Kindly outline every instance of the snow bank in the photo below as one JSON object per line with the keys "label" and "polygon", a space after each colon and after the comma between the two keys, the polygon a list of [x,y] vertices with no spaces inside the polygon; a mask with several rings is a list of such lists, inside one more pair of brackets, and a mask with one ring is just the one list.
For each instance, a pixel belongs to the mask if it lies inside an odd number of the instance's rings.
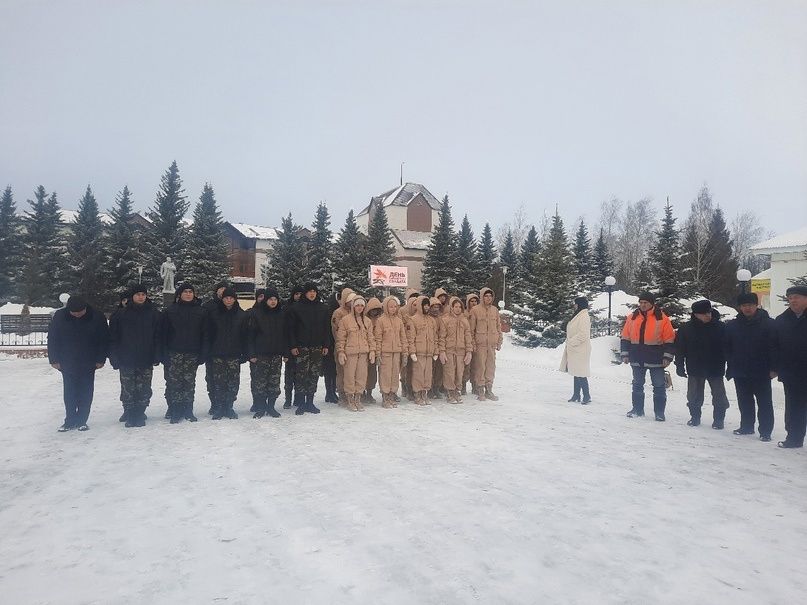
{"label": "snow bank", "polygon": [[[8,302],[0,306],[0,315],[19,315],[22,311],[24,305],[15,303]],[[29,310],[31,314],[42,314],[44,315],[51,314],[57,310],[57,308],[43,307],[34,307],[30,306]]]}
{"label": "snow bank", "polygon": [[[624,317],[634,310],[638,302],[637,297],[620,290],[617,290],[612,293],[612,317],[615,319],[620,317]],[[601,317],[607,319],[608,305],[608,292],[600,292],[593,300],[590,306],[593,312],[599,312]],[[712,306],[718,310],[723,317],[732,317],[736,314],[736,310],[712,300]],[[703,296],[690,299],[682,299],[681,302],[685,309],[689,309],[692,303],[698,300],[703,300]]]}

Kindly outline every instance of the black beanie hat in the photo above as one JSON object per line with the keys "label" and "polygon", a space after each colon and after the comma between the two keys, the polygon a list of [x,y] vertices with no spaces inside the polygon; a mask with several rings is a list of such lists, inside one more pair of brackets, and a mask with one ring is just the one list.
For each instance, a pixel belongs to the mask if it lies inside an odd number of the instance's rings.
{"label": "black beanie hat", "polygon": [[641,303],[642,300],[647,301],[653,304],[655,304],[656,300],[654,295],[650,292],[645,291],[639,294],[638,299]]}
{"label": "black beanie hat", "polygon": [[129,296],[133,295],[137,293],[143,293],[148,294],[148,288],[143,284],[133,284],[130,288],[128,294]]}
{"label": "black beanie hat", "polygon": [[280,300],[280,298],[279,293],[277,289],[273,287],[267,287],[265,290],[265,300],[269,300],[268,299],[273,297],[279,300]]}
{"label": "black beanie hat", "polygon": [[291,292],[292,298],[295,293],[305,294],[305,291],[303,286],[299,284],[294,286]]}
{"label": "black beanie hat", "polygon": [[67,302],[66,307],[69,312],[78,312],[82,311],[87,308],[87,304],[84,298],[79,295],[71,295]]}
{"label": "black beanie hat", "polygon": [[691,307],[693,313],[698,314],[704,314],[711,313],[712,309],[711,301],[704,299],[703,300],[699,300],[693,303]]}
{"label": "black beanie hat", "polygon": [[738,296],[737,302],[737,306],[740,306],[744,304],[752,304],[757,305],[759,304],[758,295],[752,292],[743,293]]}
{"label": "black beanie hat", "polygon": [[237,298],[237,295],[235,291],[232,287],[226,287],[222,293],[221,299],[222,298],[226,297],[230,297]]}
{"label": "black beanie hat", "polygon": [[579,309],[585,309],[589,308],[588,298],[584,297],[579,297],[574,300],[575,306],[576,304]]}
{"label": "black beanie hat", "polygon": [[180,296],[184,290],[191,290],[195,293],[195,288],[191,283],[187,282],[183,282],[177,286],[175,293],[176,299]]}
{"label": "black beanie hat", "polygon": [[807,296],[807,286],[792,286],[786,290],[786,296],[794,295],[798,295]]}
{"label": "black beanie hat", "polygon": [[303,293],[304,294],[305,294],[310,291],[315,291],[319,293],[317,285],[313,282],[309,282],[305,284],[304,283],[301,289]]}

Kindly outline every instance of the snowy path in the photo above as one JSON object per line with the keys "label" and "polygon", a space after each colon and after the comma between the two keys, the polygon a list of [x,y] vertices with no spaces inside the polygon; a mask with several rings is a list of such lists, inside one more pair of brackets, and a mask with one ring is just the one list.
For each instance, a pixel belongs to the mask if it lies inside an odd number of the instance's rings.
{"label": "snowy path", "polygon": [[[172,425],[163,420],[162,378],[155,378],[155,397],[146,429],[124,430],[118,422],[117,375],[106,367],[99,375],[89,433],[56,434],[62,415],[60,381],[44,360],[22,360],[0,355],[2,491],[0,495],[0,601],[7,603],[400,603],[782,603],[803,600],[807,586],[803,552],[807,533],[807,455],[730,434],[738,419],[734,400],[723,432],[689,428],[681,390],[671,393],[667,423],[625,419],[629,370],[600,364],[592,381],[595,403],[587,407],[566,403],[571,379],[552,370],[557,352],[533,353],[507,347],[500,357],[499,403],[436,404],[423,410],[406,403],[391,412],[374,405],[360,415],[326,404],[321,415],[255,421],[248,417],[248,373],[243,372],[239,420]],[[207,411],[200,370],[196,411]],[[777,392],[777,438],[783,438],[781,395]]]}

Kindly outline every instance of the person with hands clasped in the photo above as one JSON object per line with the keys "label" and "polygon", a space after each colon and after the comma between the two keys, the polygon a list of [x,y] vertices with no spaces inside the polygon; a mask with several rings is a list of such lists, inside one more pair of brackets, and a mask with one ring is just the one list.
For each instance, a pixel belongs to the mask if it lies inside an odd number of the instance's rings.
{"label": "person with hands clasped", "polygon": [[433,362],[438,359],[439,352],[436,321],[429,316],[430,302],[429,298],[425,296],[419,296],[413,305],[415,312],[411,317],[408,332],[408,346],[412,369],[411,379],[414,398],[414,403],[421,406],[431,404],[427,396],[432,384],[432,374]]}
{"label": "person with hands clasped", "polygon": [[462,301],[454,295],[448,302],[448,312],[442,315],[440,319],[443,325],[444,341],[444,348],[440,354],[440,360],[443,365],[443,385],[447,394],[447,402],[454,404],[463,403],[460,394],[464,371],[471,361],[473,348],[470,325],[467,319],[464,315]]}
{"label": "person with hands clasped", "polygon": [[398,299],[392,296],[387,296],[383,302],[383,313],[375,323],[374,334],[376,345],[376,356],[379,363],[379,382],[382,395],[382,408],[397,408],[396,393],[399,387],[401,375],[405,370],[408,360],[408,349],[407,332],[402,316]]}
{"label": "person with hands clasped", "polygon": [[352,306],[350,314],[344,316],[339,322],[336,338],[337,361],[343,368],[344,391],[347,398],[347,408],[351,411],[363,411],[364,408],[360,400],[361,395],[365,388],[367,381],[368,363],[375,364],[375,342],[371,320],[363,314],[367,303],[363,297],[357,296],[352,301]]}

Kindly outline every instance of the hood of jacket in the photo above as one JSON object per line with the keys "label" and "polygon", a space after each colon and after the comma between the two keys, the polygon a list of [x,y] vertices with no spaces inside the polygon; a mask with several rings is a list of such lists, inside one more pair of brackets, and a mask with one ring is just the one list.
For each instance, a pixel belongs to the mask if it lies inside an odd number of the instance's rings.
{"label": "hood of jacket", "polygon": [[394,296],[390,295],[390,296],[385,297],[382,304],[383,310],[386,315],[390,315],[389,305],[394,301],[399,303],[399,309],[398,313],[400,313],[400,301]]}
{"label": "hood of jacket", "polygon": [[471,309],[470,308],[470,301],[473,297],[474,298],[479,302],[479,295],[475,293],[471,293],[466,296],[465,301],[465,307],[466,311]]}
{"label": "hood of jacket", "polygon": [[448,292],[444,289],[440,287],[435,290],[434,295],[435,298],[439,298],[442,294],[448,296]]}
{"label": "hood of jacket", "polygon": [[451,296],[448,301],[447,304],[448,308],[447,313],[452,316],[454,315],[452,310],[454,302],[458,302],[462,303],[461,299],[459,297],[455,296]]}
{"label": "hood of jacket", "polygon": [[371,311],[375,309],[384,310],[381,301],[375,297],[371,297],[367,302],[365,310],[365,314],[367,314]]}
{"label": "hood of jacket", "polygon": [[414,295],[420,295],[418,291],[412,288],[407,288],[405,291],[404,299],[404,303],[407,304],[410,298]]}
{"label": "hood of jacket", "polygon": [[414,311],[413,315],[425,316],[423,312],[423,301],[430,301],[429,297],[421,295],[415,299],[414,307]]}
{"label": "hood of jacket", "polygon": [[347,304],[352,300],[351,296],[355,297],[354,291],[350,288],[345,287],[341,292],[339,301],[340,305],[343,309],[347,310]]}
{"label": "hood of jacket", "polygon": [[480,289],[479,294],[479,304],[483,304],[484,297],[485,293],[489,292],[493,297],[495,301],[495,294],[492,289],[487,287],[484,287]]}

